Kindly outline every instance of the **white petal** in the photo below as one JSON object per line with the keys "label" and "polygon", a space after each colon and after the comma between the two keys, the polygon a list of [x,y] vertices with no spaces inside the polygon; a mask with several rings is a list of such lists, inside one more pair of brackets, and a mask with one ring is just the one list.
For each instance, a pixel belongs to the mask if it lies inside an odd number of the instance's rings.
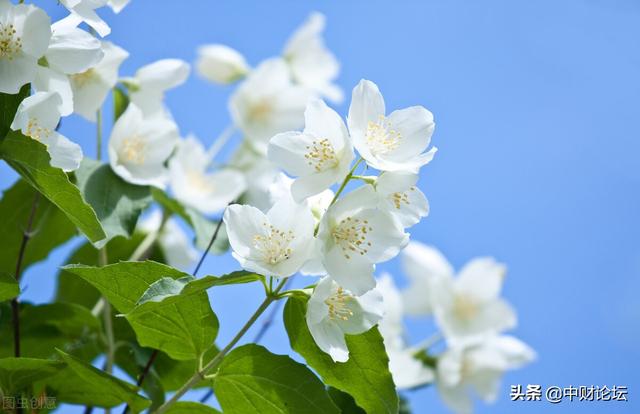
{"label": "white petal", "polygon": [[92,6],[86,2],[80,2],[79,4],[73,7],[71,11],[78,16],[98,33],[102,37],[107,36],[111,31],[110,27],[99,17]]}
{"label": "white petal", "polygon": [[500,293],[506,272],[506,266],[489,257],[477,258],[471,261],[461,269],[455,283],[457,291],[482,302],[492,300],[498,297]]}
{"label": "white petal", "polygon": [[364,135],[367,129],[368,123],[377,121],[379,117],[385,115],[385,105],[384,100],[376,84],[370,81],[362,79],[353,90],[351,104],[349,109],[348,122],[349,130],[352,135],[354,145],[361,154],[368,152],[366,143],[364,140]]}
{"label": "white petal", "polygon": [[341,179],[341,176],[334,168],[326,171],[297,178],[292,185],[291,191],[294,199],[299,202],[301,202],[310,197],[319,194]]}
{"label": "white petal", "polygon": [[83,157],[82,150],[80,146],[62,135],[54,131],[49,135],[40,139],[41,142],[47,146],[47,150],[51,158],[51,164],[53,167],[60,168],[65,171],[72,171],[78,168]]}
{"label": "white petal", "polygon": [[332,109],[327,106],[323,101],[315,99],[309,102],[305,111],[305,133],[321,139],[325,138],[329,140],[336,153],[341,152],[346,146],[350,145],[347,129],[341,117]]}
{"label": "white petal", "polygon": [[83,72],[96,65],[104,56],[100,41],[88,33],[76,27],[70,27],[66,26],[58,27],[54,26],[54,30],[50,46],[46,53],[46,57],[50,67],[66,74],[71,74]]}
{"label": "white petal", "polygon": [[265,230],[263,224],[268,220],[265,214],[256,208],[251,206],[241,205],[232,205],[227,208],[224,214],[224,220],[230,244],[234,252],[243,257],[248,257],[253,247],[253,240],[256,235],[265,235]]}
{"label": "white petal", "polygon": [[363,295],[355,297],[347,302],[347,307],[351,309],[353,314],[345,320],[338,320],[337,322],[343,331],[348,334],[355,335],[363,333],[369,330],[381,320],[384,313],[384,308],[382,294],[376,289],[371,289]]}
{"label": "white petal", "polygon": [[430,142],[435,126],[432,113],[420,105],[394,111],[389,115],[388,120],[393,128],[401,134],[401,143],[396,149],[385,155],[385,159],[389,159],[398,162],[409,160],[419,155],[426,150]]}
{"label": "white petal", "polygon": [[428,368],[420,361],[413,357],[412,350],[399,350],[387,349],[387,353],[389,358],[389,369],[392,374],[395,385],[400,389],[407,389],[417,387],[434,381],[435,375],[432,369]]}
{"label": "white petal", "polygon": [[121,12],[129,3],[132,0],[109,0],[108,3],[109,7],[117,14]]}
{"label": "white petal", "polygon": [[331,356],[334,362],[346,362],[349,358],[349,351],[343,333],[337,325],[326,322],[315,324],[308,324],[310,332],[314,340],[320,349]]}
{"label": "white petal", "polygon": [[62,101],[60,108],[61,116],[68,116],[73,112],[74,104],[72,88],[68,77],[62,73],[46,67],[38,66],[36,76],[33,82],[33,86],[36,91],[51,92],[57,92],[60,96]]}
{"label": "white petal", "polygon": [[11,126],[12,130],[22,130],[23,134],[28,134],[28,125],[30,120],[36,120],[39,127],[52,131],[56,128],[60,119],[60,107],[62,102],[59,94],[52,92],[36,92],[36,93],[24,99],[20,104],[18,108],[14,119]]}
{"label": "white petal", "polygon": [[37,59],[24,54],[19,54],[11,60],[4,59],[0,59],[0,93],[17,94],[22,86],[32,81],[35,77],[37,66]]}
{"label": "white petal", "polygon": [[361,295],[374,288],[376,284],[373,276],[374,266],[367,258],[358,254],[354,254],[347,258],[342,250],[339,246],[334,246],[325,252],[322,262],[330,277],[340,285],[357,295]]}
{"label": "white petal", "polygon": [[283,169],[288,173],[295,176],[300,176],[312,174],[315,170],[305,156],[309,152],[309,148],[316,139],[313,135],[293,131],[281,133],[276,135],[270,140],[267,155],[270,161]]}
{"label": "white petal", "polygon": [[190,67],[188,63],[178,59],[162,59],[145,66],[137,70],[135,77],[138,82],[141,89],[148,89],[160,92],[176,87],[185,82],[189,75]]}
{"label": "white petal", "polygon": [[48,15],[41,9],[32,5],[19,4],[15,6],[14,10],[15,16],[24,16],[24,20],[22,28],[22,33],[16,33],[21,37],[22,45],[22,50],[27,54],[37,59],[43,56],[48,48],[51,37],[51,21]]}
{"label": "white petal", "polygon": [[251,70],[245,59],[238,51],[227,46],[219,44],[201,46],[198,50],[198,61],[196,65],[200,75],[209,80],[216,83],[225,84],[231,83],[245,76]]}
{"label": "white petal", "polygon": [[389,260],[397,255],[400,251],[407,243],[409,239],[408,234],[404,232],[399,222],[392,217],[389,213],[377,210],[365,210],[359,216],[368,221],[370,229],[367,235],[367,241],[372,244],[367,249],[366,256],[374,263],[380,263]]}

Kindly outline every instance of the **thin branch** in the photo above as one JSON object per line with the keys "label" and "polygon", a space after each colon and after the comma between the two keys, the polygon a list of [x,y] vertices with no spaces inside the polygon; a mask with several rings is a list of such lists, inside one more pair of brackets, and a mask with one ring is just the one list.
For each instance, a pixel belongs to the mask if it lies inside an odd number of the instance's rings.
{"label": "thin branch", "polygon": [[216,240],[218,236],[218,234],[223,222],[222,217],[217,224],[217,225],[208,245],[206,249],[202,255],[199,261],[192,274],[195,277],[197,274],[205,259]]}
{"label": "thin branch", "polygon": [[[275,319],[279,311],[281,306],[281,302],[279,300],[272,309],[262,324],[259,331],[258,331],[253,340],[253,343],[259,343],[266,333],[270,328],[272,326]],[[293,277],[288,277],[285,281],[283,288],[287,287]]]}
{"label": "thin branch", "polygon": [[[28,220],[26,229],[24,230],[17,260],[15,273],[14,277],[19,284],[22,274],[22,270],[24,257],[26,250],[27,244],[32,236],[32,228],[40,198],[40,193],[36,191]],[[20,345],[20,327],[19,304],[18,296],[17,296],[11,300],[12,312],[12,318],[14,338],[14,356],[19,358],[21,354]]]}

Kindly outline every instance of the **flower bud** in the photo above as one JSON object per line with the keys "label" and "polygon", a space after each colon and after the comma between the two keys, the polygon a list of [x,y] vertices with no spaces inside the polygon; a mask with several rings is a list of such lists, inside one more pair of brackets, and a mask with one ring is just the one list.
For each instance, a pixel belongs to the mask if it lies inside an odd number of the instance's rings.
{"label": "flower bud", "polygon": [[198,53],[197,69],[201,76],[215,83],[224,84],[232,83],[242,78],[249,72],[250,68],[243,56],[235,50],[224,45],[216,44],[202,46],[199,48]]}

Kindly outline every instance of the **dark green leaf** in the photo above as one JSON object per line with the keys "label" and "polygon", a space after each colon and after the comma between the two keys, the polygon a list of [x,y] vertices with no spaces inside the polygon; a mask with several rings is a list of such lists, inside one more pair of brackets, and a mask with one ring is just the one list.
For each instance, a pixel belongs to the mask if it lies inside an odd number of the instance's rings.
{"label": "dark green leaf", "polygon": [[0,389],[3,393],[11,395],[11,393],[22,390],[37,381],[51,376],[55,374],[64,367],[64,363],[57,361],[28,358],[18,358],[11,357],[0,359]]}
{"label": "dark green leaf", "polygon": [[[176,200],[167,195],[165,192],[157,188],[151,188],[152,198],[170,212],[179,216],[194,230],[196,238],[195,244],[200,249],[205,251],[216,229],[218,223],[207,218],[193,208],[183,206]],[[228,238],[224,224],[219,229],[217,238],[209,252],[215,254],[221,254],[227,251],[229,248]]]}
{"label": "dark green leaf", "polygon": [[18,283],[13,276],[7,273],[0,272],[0,302],[12,299],[20,294],[20,289]]}
{"label": "dark green leaf", "polygon": [[166,412],[166,414],[220,414],[220,411],[206,405],[200,403],[192,402],[177,402],[170,408]]}
{"label": "dark green leaf", "polygon": [[142,211],[148,207],[152,200],[149,187],[130,184],[126,182],[113,172],[110,166],[88,158],[84,158],[79,169],[75,173],[78,185],[85,200],[92,206],[106,233],[107,237],[95,245],[100,248],[109,240],[117,236],[124,236],[128,238],[133,234],[138,218]]}
{"label": "dark green leaf", "polygon": [[32,223],[29,242],[23,256],[22,267],[23,271],[31,265],[46,258],[54,248],[64,243],[78,233],[75,227],[63,213],[46,198],[40,197],[36,200],[36,191],[23,180],[18,180],[12,187],[4,191],[0,204],[0,244],[0,272],[14,274],[24,233],[28,228],[28,224],[34,202],[37,203]]}
{"label": "dark green leaf", "polygon": [[335,388],[330,387],[328,391],[330,396],[335,404],[339,407],[341,414],[366,414],[366,412],[356,404],[352,396]]}
{"label": "dark green leaf", "polygon": [[118,87],[114,87],[113,90],[114,115],[114,124],[124,112],[127,108],[129,103],[129,98],[125,91]]}
{"label": "dark green leaf", "polygon": [[136,387],[112,376],[68,354],[58,350],[58,354],[67,365],[65,369],[57,375],[46,380],[47,388],[51,390],[59,402],[63,402],[109,408],[114,407],[126,402],[134,413],[140,412],[150,405],[150,401],[138,394]]}
{"label": "dark green leaf", "polygon": [[290,341],[291,347],[305,359],[308,365],[318,373],[327,385],[334,387],[352,396],[358,405],[370,414],[397,414],[399,409],[399,401],[391,375],[388,369],[388,358],[384,347],[383,340],[376,327],[361,335],[347,335],[346,340],[350,353],[349,360],[345,363],[335,363],[330,356],[317,347],[308,329],[305,318],[306,310],[306,301],[299,298],[290,298],[285,306],[284,317],[285,325]]}
{"label": "dark green leaf", "polygon": [[225,357],[214,380],[216,395],[225,414],[235,414],[258,413],[266,414],[273,413],[337,414],[339,411],[330,398],[321,381],[305,366],[284,355],[274,355],[262,347],[254,344],[250,344],[235,349]]}
{"label": "dark green leaf", "polygon": [[15,170],[20,174],[22,178],[65,213],[71,222],[92,242],[96,242],[105,238],[106,234],[102,228],[95,212],[84,200],[77,186],[71,183],[67,175],[61,170],[50,166],[50,158],[45,146],[36,140],[26,137],[17,132],[10,132],[0,145],[0,156]]}
{"label": "dark green leaf", "polygon": [[23,99],[27,97],[30,93],[30,85],[26,83],[17,94],[10,94],[0,93],[0,142],[4,139],[9,130],[15,116],[16,111]]}

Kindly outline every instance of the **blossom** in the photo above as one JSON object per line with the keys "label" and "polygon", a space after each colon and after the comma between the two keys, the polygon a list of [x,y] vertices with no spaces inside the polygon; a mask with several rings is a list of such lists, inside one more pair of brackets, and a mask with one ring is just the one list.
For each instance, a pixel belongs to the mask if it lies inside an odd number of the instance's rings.
{"label": "blossom", "polygon": [[325,26],[325,15],[314,11],[308,18],[302,26],[296,30],[286,44],[283,55],[289,65],[293,77],[296,82],[324,96],[334,102],[341,102],[343,98],[343,92],[338,86],[332,83],[338,75],[340,66],[335,56],[326,46],[322,36]]}
{"label": "blossom", "polygon": [[420,167],[431,161],[436,151],[434,147],[429,152],[423,153],[428,147],[435,126],[432,114],[422,106],[415,106],[395,111],[386,117],[384,100],[377,86],[372,81],[362,80],[354,89],[348,116],[348,123],[354,146],[370,166],[379,170],[388,171],[406,171],[417,172]]}
{"label": "blossom", "polygon": [[71,171],[78,168],[83,156],[81,147],[57,132],[56,129],[60,119],[60,108],[63,102],[56,92],[38,92],[21,101],[11,126],[11,130],[20,130],[25,135],[40,142],[46,146],[51,159],[50,163],[54,167],[60,168],[66,171]]}
{"label": "blossom", "polygon": [[[158,237],[158,244],[167,264],[172,267],[184,270],[193,264],[198,258],[198,252],[192,245],[189,239],[176,220],[170,217],[164,225]],[[162,219],[162,213],[157,210],[153,212],[144,220],[139,225],[139,229],[144,232],[148,233],[157,231],[160,227]]]}
{"label": "blossom", "polygon": [[206,214],[212,213],[223,210],[227,204],[239,197],[245,191],[246,183],[243,174],[235,170],[225,169],[214,172],[207,172],[211,161],[205,149],[195,137],[189,137],[179,143],[176,152],[169,162],[169,175],[171,188],[176,198],[185,205],[192,207]]}
{"label": "blossom", "polygon": [[244,269],[268,276],[288,277],[297,272],[308,259],[313,240],[314,220],[307,206],[295,203],[289,198],[285,197],[274,205],[266,214],[254,207],[246,205],[232,205],[227,208],[224,215],[224,220],[233,255]]}
{"label": "blossom", "polygon": [[400,171],[395,172],[385,172],[378,177],[375,185],[376,193],[380,196],[379,207],[382,209],[388,211],[398,218],[404,227],[409,227],[418,223],[422,217],[428,216],[429,208],[428,200],[422,192],[416,185],[419,175],[408,172]]}
{"label": "blossom", "polygon": [[198,50],[198,60],[196,64],[197,69],[201,76],[210,81],[221,84],[227,84],[232,83],[246,76],[249,72],[250,68],[245,59],[238,51],[227,46],[219,44],[202,45]]}
{"label": "blossom", "polygon": [[140,108],[146,117],[166,114],[165,108],[163,102],[165,91],[176,87],[184,83],[189,76],[190,68],[189,64],[179,59],[163,59],[144,66],[137,70],[135,76],[125,80],[133,86],[130,93],[130,100]]}
{"label": "blossom", "polygon": [[97,111],[101,107],[109,92],[116,85],[118,78],[118,71],[121,64],[129,55],[126,51],[110,42],[102,41],[101,46],[103,53],[103,58],[94,66],[83,72],[71,75],[70,78],[71,87],[73,94],[74,112],[91,121],[95,121]]}
{"label": "blossom", "polygon": [[[330,205],[330,204],[334,197],[334,193],[329,188],[316,195],[307,198],[304,202],[310,209],[317,223],[320,220]],[[272,205],[283,197],[292,197],[291,192],[291,188],[294,180],[290,178],[284,173],[279,173],[269,188],[269,197]]]}
{"label": "blossom", "polygon": [[253,148],[248,142],[244,141],[237,149],[232,156],[229,162],[229,166],[239,171],[244,175],[247,186],[245,192],[242,196],[242,203],[253,206],[265,212],[269,210],[278,199],[272,199],[272,189],[280,174],[280,170],[273,165],[264,155]]}
{"label": "blossom", "polygon": [[0,93],[17,94],[22,86],[32,81],[36,75],[37,63],[47,50],[51,36],[50,19],[43,10],[32,5],[26,5],[22,4],[14,5],[7,0],[0,0]]}
{"label": "blossom", "polygon": [[[445,273],[452,269],[448,263],[441,263],[442,255],[432,253],[424,256],[414,271],[414,280],[418,278],[425,280],[409,287],[407,291],[421,292],[423,300],[427,295],[436,320],[449,344],[466,344],[480,341],[487,336],[499,333],[516,325],[516,315],[511,306],[499,296],[506,269],[504,265],[488,257],[477,258],[472,260],[460,270],[457,277],[453,278],[453,272]],[[417,292],[405,298],[408,305],[413,300],[420,300]],[[424,252],[429,247],[416,249]]]}
{"label": "blossom", "polygon": [[156,186],[163,188],[168,178],[168,171],[165,164],[179,140],[179,135],[177,127],[174,122],[164,117],[144,118],[141,110],[135,104],[131,103],[114,125],[109,142],[109,154],[110,164],[114,172],[126,181],[135,184]]}
{"label": "blossom", "polygon": [[305,112],[305,128],[303,132],[287,132],[276,135],[270,141],[268,149],[268,156],[270,160],[290,174],[298,177],[294,182],[291,189],[294,199],[299,202],[306,198],[317,194],[328,188],[333,184],[342,181],[347,175],[354,157],[347,130],[340,116],[320,100],[312,100],[308,105]]}
{"label": "blossom", "polygon": [[451,348],[438,358],[436,383],[440,394],[447,406],[457,413],[462,414],[471,414],[473,410],[473,403],[469,392],[472,388],[479,397],[488,403],[496,400],[500,387],[500,379],[505,371],[519,368],[535,359],[535,352],[528,346],[514,337],[506,336],[493,336],[480,344],[471,347],[459,348]]}
{"label": "blossom", "polygon": [[98,63],[104,56],[100,41],[88,33],[76,27],[77,22],[72,19],[66,18],[52,25],[53,33],[49,47],[45,55],[47,66],[38,66],[37,74],[33,82],[33,86],[36,91],[57,92],[62,98],[61,114],[67,116],[73,112],[74,104],[72,86],[67,75],[71,75],[85,72]]}
{"label": "blossom", "polygon": [[406,345],[403,320],[404,312],[401,294],[398,290],[390,275],[385,273],[378,280],[376,290],[381,292],[383,298],[384,314],[378,325],[380,332],[383,337],[386,351],[389,358],[389,368],[396,386],[401,389],[413,388],[434,381],[434,371],[414,356],[416,350]]}
{"label": "blossom", "polygon": [[95,9],[105,6],[107,4],[107,0],[60,0],[61,4],[68,9],[77,20],[85,22],[92,28],[102,37],[107,36],[111,31],[110,27],[99,17],[95,11]]}
{"label": "blossom", "polygon": [[408,241],[408,234],[404,233],[400,223],[389,214],[376,208],[377,197],[372,187],[367,185],[355,190],[340,199],[328,209],[320,223],[318,234],[322,265],[332,279],[356,295],[360,295],[375,287],[375,281],[373,274],[376,264],[393,258]]}
{"label": "blossom", "polygon": [[353,335],[364,333],[373,327],[381,318],[383,313],[382,296],[376,289],[372,290],[360,296],[355,295],[351,292],[345,289],[326,276],[316,286],[307,304],[306,321],[310,332],[315,342],[320,349],[331,356],[334,362],[346,362],[349,357],[349,352],[344,335],[348,334]]}
{"label": "blossom", "polygon": [[288,67],[282,59],[269,59],[260,64],[243,82],[237,89],[230,99],[229,106],[234,123],[239,127],[256,150],[265,153],[269,139],[278,133],[298,129],[304,125],[304,111],[310,96],[308,89],[292,84]]}

